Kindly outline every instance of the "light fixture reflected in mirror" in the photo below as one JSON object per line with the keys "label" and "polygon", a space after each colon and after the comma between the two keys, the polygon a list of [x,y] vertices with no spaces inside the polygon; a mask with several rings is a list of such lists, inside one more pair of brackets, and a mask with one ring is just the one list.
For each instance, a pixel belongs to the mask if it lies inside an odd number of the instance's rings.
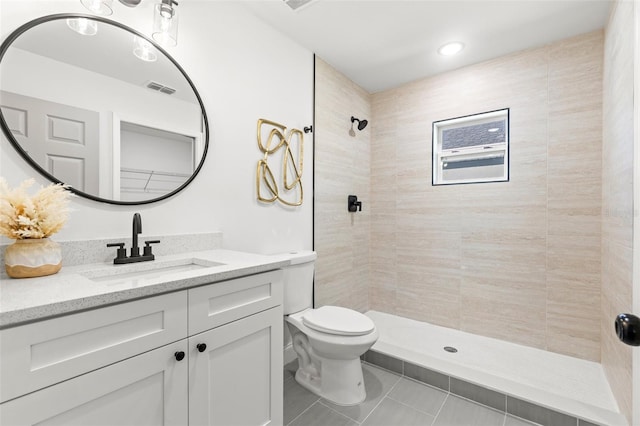
{"label": "light fixture reflected in mirror", "polygon": [[97,34],[97,22],[95,21],[84,18],[70,18],[66,20],[68,28],[82,35],[86,35],[91,36]]}
{"label": "light fixture reflected in mirror", "polygon": [[157,55],[155,47],[148,41],[142,37],[134,36],[134,47],[133,52],[135,56],[144,61],[149,62],[155,62],[157,59]]}
{"label": "light fixture reflected in mirror", "polygon": [[173,6],[179,4],[174,0],[160,0],[162,1],[154,6],[154,19],[152,36],[154,40],[166,46],[177,46],[178,15],[176,8]]}
{"label": "light fixture reflected in mirror", "polygon": [[[163,45],[172,47],[177,45],[178,14],[175,7],[179,3],[175,0],[160,0],[160,2],[154,6],[154,18],[152,36],[154,40]],[[113,0],[79,0],[87,9],[96,14],[106,16],[113,14],[112,8]],[[140,4],[141,0],[119,0],[120,3],[129,7],[135,7]]]}
{"label": "light fixture reflected in mirror", "polygon": [[108,16],[113,13],[112,6],[113,0],[81,0],[81,2],[87,9],[96,14],[104,16]]}
{"label": "light fixture reflected in mirror", "polygon": [[439,54],[445,56],[450,56],[454,55],[458,53],[464,49],[464,44],[460,42],[454,41],[455,42],[451,42],[447,43],[439,48],[438,51]]}

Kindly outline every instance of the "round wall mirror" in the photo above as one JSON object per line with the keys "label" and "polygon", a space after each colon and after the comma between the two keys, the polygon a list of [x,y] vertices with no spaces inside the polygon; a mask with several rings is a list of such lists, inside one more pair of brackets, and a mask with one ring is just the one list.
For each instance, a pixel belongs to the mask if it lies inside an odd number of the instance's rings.
{"label": "round wall mirror", "polygon": [[20,27],[5,40],[0,48],[0,124],[5,135],[19,153],[34,169],[52,181],[71,185],[73,192],[90,199],[115,204],[144,204],[164,199],[177,193],[190,183],[202,167],[207,152],[209,132],[204,105],[193,83],[177,62],[149,38],[119,23],[99,17],[74,14],[62,14],[39,18]]}

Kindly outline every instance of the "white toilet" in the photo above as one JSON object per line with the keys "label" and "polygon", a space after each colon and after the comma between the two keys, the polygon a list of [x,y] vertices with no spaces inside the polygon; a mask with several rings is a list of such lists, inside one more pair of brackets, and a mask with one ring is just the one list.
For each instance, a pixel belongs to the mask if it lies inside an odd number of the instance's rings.
{"label": "white toilet", "polygon": [[364,401],[366,395],[360,358],[377,340],[378,332],[372,320],[360,313],[353,310],[334,306],[325,306],[312,310],[313,294],[313,282],[316,253],[309,251],[288,254],[292,264],[284,269],[284,314],[292,339],[293,348],[298,357],[299,365],[295,378],[298,383],[312,392],[339,405],[355,405]]}

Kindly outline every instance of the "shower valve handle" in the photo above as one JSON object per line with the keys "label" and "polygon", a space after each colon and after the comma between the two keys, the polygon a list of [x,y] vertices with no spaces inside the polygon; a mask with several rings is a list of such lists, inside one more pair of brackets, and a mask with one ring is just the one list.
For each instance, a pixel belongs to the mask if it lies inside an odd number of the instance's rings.
{"label": "shower valve handle", "polygon": [[362,202],[357,200],[357,196],[353,195],[349,195],[348,198],[348,210],[349,212],[353,212],[362,211]]}

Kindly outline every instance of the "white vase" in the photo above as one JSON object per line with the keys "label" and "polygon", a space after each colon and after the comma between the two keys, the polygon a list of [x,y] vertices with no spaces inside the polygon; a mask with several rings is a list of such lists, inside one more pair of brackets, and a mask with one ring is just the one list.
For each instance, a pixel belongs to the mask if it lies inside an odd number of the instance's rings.
{"label": "white vase", "polygon": [[47,238],[40,239],[28,239],[16,240],[12,245],[8,246],[5,252],[5,268],[8,275],[14,278],[26,278],[37,277],[55,274],[61,269],[62,263],[62,259],[61,250],[59,244]]}

